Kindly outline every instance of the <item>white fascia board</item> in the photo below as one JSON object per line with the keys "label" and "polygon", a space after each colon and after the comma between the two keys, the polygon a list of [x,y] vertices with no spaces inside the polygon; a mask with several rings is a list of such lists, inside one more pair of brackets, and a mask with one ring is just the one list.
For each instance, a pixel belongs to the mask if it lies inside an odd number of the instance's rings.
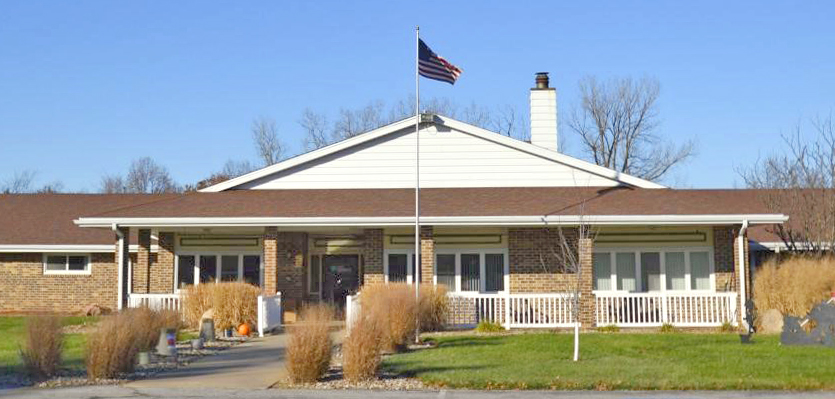
{"label": "white fascia board", "polygon": [[243,175],[208,187],[200,190],[200,192],[220,192],[302,164],[375,139],[398,131],[414,125],[415,116],[402,120],[333,144],[286,160],[275,164]]}
{"label": "white fascia board", "polygon": [[[109,253],[115,251],[115,241],[113,245],[101,244],[19,244],[8,244],[0,245],[0,253]],[[129,246],[129,252],[138,252],[138,244],[133,244]],[[151,252],[158,252],[158,245],[154,244],[151,247]]]}
{"label": "white fascia board", "polygon": [[446,117],[438,116],[443,122],[443,125],[477,136],[483,139],[491,141],[522,151],[526,152],[594,174],[640,188],[646,188],[659,189],[668,187],[607,168],[550,150],[522,141],[518,140],[472,125]]}
{"label": "white fascia board", "polygon": [[[746,219],[751,224],[779,224],[789,220],[787,216],[780,214],[746,214],[741,215],[606,215],[584,216],[575,215],[559,216],[550,215],[536,216],[465,216],[437,217],[427,216],[421,217],[421,224],[440,226],[533,226],[589,224],[594,225],[728,225],[739,224]],[[74,221],[79,227],[110,227],[114,222],[123,227],[163,228],[170,227],[264,227],[268,226],[291,227],[323,227],[408,226],[414,225],[414,217],[404,216],[402,217],[311,217],[307,218],[285,217],[213,217],[135,218],[81,218]]]}

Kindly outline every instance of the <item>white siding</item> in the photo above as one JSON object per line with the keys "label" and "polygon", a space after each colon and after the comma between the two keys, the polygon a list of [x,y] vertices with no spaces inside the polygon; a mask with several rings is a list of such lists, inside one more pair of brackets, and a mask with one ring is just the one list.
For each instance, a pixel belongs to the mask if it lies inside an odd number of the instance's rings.
{"label": "white siding", "polygon": [[[429,126],[421,131],[421,187],[520,187],[543,186],[617,186],[616,181],[469,134],[444,127]],[[313,189],[336,188],[414,188],[415,133],[410,128],[244,184],[238,187],[244,189]]]}

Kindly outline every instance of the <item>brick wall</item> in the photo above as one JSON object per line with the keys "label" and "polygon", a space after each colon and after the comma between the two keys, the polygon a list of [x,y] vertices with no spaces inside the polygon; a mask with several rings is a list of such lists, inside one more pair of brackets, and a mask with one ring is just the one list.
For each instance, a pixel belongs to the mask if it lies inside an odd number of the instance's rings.
{"label": "brick wall", "polygon": [[281,292],[283,301],[286,305],[287,310],[297,310],[304,298],[304,280],[306,263],[307,245],[307,233],[285,232],[278,232],[276,236],[276,250],[277,290]]}
{"label": "brick wall", "polygon": [[152,255],[150,250],[151,244],[151,231],[147,229],[142,229],[138,231],[138,249],[136,261],[133,265],[133,277],[132,281],[133,287],[132,292],[137,293],[149,293],[150,287],[150,266],[155,260],[150,259]]}
{"label": "brick wall", "polygon": [[[510,293],[541,293],[564,292],[571,288],[574,281],[574,274],[560,272],[562,266],[550,251],[559,248],[560,239],[558,229],[524,228],[510,228],[508,232],[508,239],[510,283]],[[563,231],[569,240],[576,239],[576,231],[567,229]]]}
{"label": "brick wall", "polygon": [[421,284],[432,284],[433,282],[435,255],[435,245],[432,226],[421,226],[420,231],[420,248],[421,252],[420,263],[420,278]]}
{"label": "brick wall", "polygon": [[266,227],[263,238],[263,256],[264,280],[263,291],[265,295],[274,295],[277,291],[277,279],[278,275],[277,268],[277,227]]}
{"label": "brick wall", "polygon": [[736,291],[737,284],[734,267],[736,254],[734,249],[738,228],[731,226],[718,226],[713,228],[714,244],[714,258],[716,289],[718,291]]}
{"label": "brick wall", "polygon": [[173,293],[174,287],[174,247],[175,237],[174,233],[168,232],[158,232],[158,251],[155,257],[153,257],[155,261],[150,265],[149,280],[149,293]]}
{"label": "brick wall", "polygon": [[364,263],[362,280],[364,284],[377,284],[384,283],[383,256],[383,229],[365,229],[364,234],[363,255]]}
{"label": "brick wall", "polygon": [[118,293],[118,273],[113,253],[98,253],[90,255],[91,275],[43,275],[43,253],[0,253],[0,312],[81,312],[88,305],[95,304],[112,309],[116,309]]}

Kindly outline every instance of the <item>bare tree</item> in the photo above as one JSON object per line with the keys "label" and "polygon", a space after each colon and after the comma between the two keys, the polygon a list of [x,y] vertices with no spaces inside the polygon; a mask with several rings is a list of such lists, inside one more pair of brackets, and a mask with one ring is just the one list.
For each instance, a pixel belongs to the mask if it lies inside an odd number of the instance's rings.
{"label": "bare tree", "polygon": [[322,114],[316,113],[311,108],[307,108],[303,111],[301,119],[298,122],[305,134],[304,143],[303,142],[305,150],[309,151],[321,148],[330,144],[330,141],[328,137],[328,124],[327,117]]}
{"label": "bare tree", "polygon": [[259,117],[253,121],[251,129],[257,152],[262,161],[265,166],[269,166],[278,162],[284,158],[285,148],[279,137],[277,125],[275,120],[263,117]]}
{"label": "bare tree", "polygon": [[801,126],[797,126],[792,134],[783,136],[784,145],[786,152],[758,160],[751,168],[737,170],[749,188],[767,189],[763,192],[763,201],[771,212],[791,215],[791,219],[785,224],[770,226],[769,231],[779,236],[789,250],[796,251],[827,252],[835,252],[835,169],[835,124],[831,115],[825,118],[816,117],[811,121],[815,132],[815,138],[811,140],[803,137]]}
{"label": "bare tree", "polygon": [[658,180],[665,176],[672,168],[690,158],[695,153],[695,147],[692,141],[677,145],[664,139],[655,132],[659,125],[657,101],[660,93],[660,86],[657,80],[645,78],[637,81],[627,78],[614,79],[604,83],[599,82],[593,77],[587,77],[580,81],[581,104],[578,110],[574,111],[569,119],[568,125],[580,138],[585,151],[594,163],[615,170],[649,180]]}
{"label": "bare tree", "polygon": [[37,173],[29,169],[21,172],[15,172],[12,177],[6,180],[0,188],[0,192],[7,194],[16,194],[32,192],[32,188],[36,174]]}
{"label": "bare tree", "polygon": [[539,260],[542,267],[547,273],[552,273],[568,276],[566,286],[568,290],[562,293],[570,304],[570,314],[574,328],[574,341],[573,360],[578,362],[580,347],[580,317],[583,310],[581,302],[581,290],[584,278],[589,277],[584,275],[581,253],[587,249],[582,246],[590,245],[595,238],[597,233],[583,216],[584,204],[580,204],[580,210],[581,217],[577,226],[565,227],[559,225],[555,228],[545,229],[545,237],[548,237],[548,242],[540,243],[539,250]]}
{"label": "bare tree", "polygon": [[119,175],[107,175],[102,178],[100,189],[101,193],[150,193],[155,194],[162,193],[179,192],[180,188],[173,179],[166,168],[158,164],[149,157],[145,157],[134,160],[131,164],[127,176],[123,177]]}

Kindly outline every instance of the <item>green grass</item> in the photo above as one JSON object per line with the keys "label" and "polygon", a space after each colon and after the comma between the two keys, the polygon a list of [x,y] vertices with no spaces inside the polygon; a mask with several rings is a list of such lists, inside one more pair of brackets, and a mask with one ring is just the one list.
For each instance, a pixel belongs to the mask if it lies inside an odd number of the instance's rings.
{"label": "green grass", "polygon": [[571,362],[573,334],[533,334],[491,336],[440,336],[433,338],[438,344],[436,348],[395,355],[385,359],[384,367],[390,370],[415,376],[431,385],[456,388],[493,389],[590,389],[605,390],[628,389],[642,390],[669,389],[835,389],[835,348],[780,346],[778,336],[755,336],[753,344],[741,345],[736,334],[585,334],[581,336],[581,361]]}
{"label": "green grass", "polygon": [[[26,316],[0,316],[0,363],[0,372],[10,373],[20,371],[21,365],[19,354],[19,349],[25,342]],[[86,338],[83,334],[66,334],[63,358],[63,366],[72,369],[84,369],[84,354]],[[63,325],[76,325],[95,322],[98,318],[77,316],[71,316],[62,318]]]}

